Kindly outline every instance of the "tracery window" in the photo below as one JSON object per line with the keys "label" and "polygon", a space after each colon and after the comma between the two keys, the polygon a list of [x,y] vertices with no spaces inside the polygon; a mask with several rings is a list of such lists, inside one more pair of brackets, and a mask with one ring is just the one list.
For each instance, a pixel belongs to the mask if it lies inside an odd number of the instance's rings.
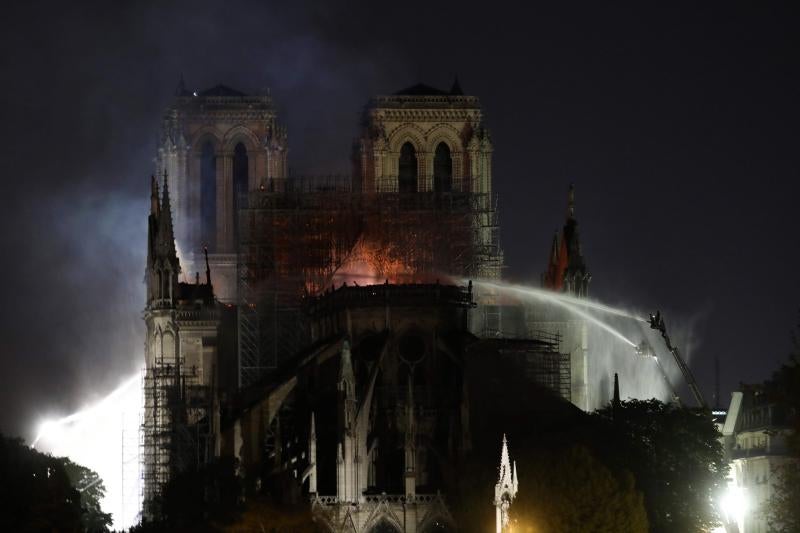
{"label": "tracery window", "polygon": [[235,242],[238,243],[239,231],[239,209],[248,191],[249,165],[249,161],[246,148],[243,143],[239,143],[234,147],[233,166],[233,180],[234,196],[233,200],[234,234]]}
{"label": "tracery window", "polygon": [[414,147],[410,142],[406,142],[401,148],[399,162],[398,185],[398,189],[400,193],[417,192],[417,164],[416,151]]}
{"label": "tracery window", "polygon": [[204,245],[208,246],[210,251],[215,251],[216,233],[216,157],[213,145],[210,141],[203,144],[201,152],[200,170],[201,192],[201,238]]}
{"label": "tracery window", "polygon": [[436,148],[434,160],[434,191],[437,193],[448,192],[452,192],[452,160],[449,146],[444,142],[440,142]]}

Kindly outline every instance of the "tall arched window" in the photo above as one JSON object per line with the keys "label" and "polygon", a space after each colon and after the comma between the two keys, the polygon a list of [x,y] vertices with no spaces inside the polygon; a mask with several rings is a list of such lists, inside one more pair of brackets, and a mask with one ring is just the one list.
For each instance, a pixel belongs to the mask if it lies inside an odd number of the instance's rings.
{"label": "tall arched window", "polygon": [[445,142],[440,142],[436,148],[434,160],[434,191],[437,193],[448,192],[452,192],[452,160],[449,146]]}
{"label": "tall arched window", "polygon": [[370,533],[398,533],[398,529],[386,518],[382,518],[379,522],[370,529]]}
{"label": "tall arched window", "polygon": [[201,235],[202,243],[208,247],[210,251],[215,251],[216,235],[216,157],[214,148],[212,142],[207,142],[202,146],[200,168],[201,180]]}
{"label": "tall arched window", "polygon": [[162,340],[162,357],[165,362],[173,362],[175,359],[175,338],[172,332],[168,331],[163,333]]}
{"label": "tall arched window", "polygon": [[249,162],[246,148],[243,143],[239,143],[234,147],[233,166],[233,195],[234,237],[235,247],[238,248],[239,234],[239,209],[244,198],[248,191],[248,172]]}
{"label": "tall arched window", "polygon": [[398,189],[400,193],[417,192],[417,160],[414,146],[410,142],[406,142],[401,148],[399,162],[398,185]]}

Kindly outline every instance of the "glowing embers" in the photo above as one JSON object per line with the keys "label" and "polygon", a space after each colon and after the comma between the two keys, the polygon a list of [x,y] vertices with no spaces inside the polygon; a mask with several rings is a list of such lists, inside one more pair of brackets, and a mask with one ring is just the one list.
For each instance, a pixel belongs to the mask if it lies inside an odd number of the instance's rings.
{"label": "glowing embers", "polygon": [[362,285],[385,283],[387,280],[391,283],[409,282],[415,280],[415,269],[393,254],[391,250],[382,249],[374,243],[365,243],[362,238],[353,249],[347,260],[335,273],[333,277],[333,282],[336,287],[344,283]]}

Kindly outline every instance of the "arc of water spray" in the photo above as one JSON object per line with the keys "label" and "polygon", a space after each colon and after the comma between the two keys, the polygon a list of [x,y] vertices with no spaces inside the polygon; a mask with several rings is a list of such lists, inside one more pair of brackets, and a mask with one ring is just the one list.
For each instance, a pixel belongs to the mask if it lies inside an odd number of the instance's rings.
{"label": "arc of water spray", "polygon": [[[498,289],[520,293],[559,305],[578,316],[592,323],[615,336],[632,347],[636,348],[636,344],[630,340],[617,330],[611,326],[579,308],[571,303],[568,303],[567,297],[562,297],[548,291],[534,291],[529,288],[525,287],[508,284],[500,284],[493,282],[478,281],[477,284]],[[638,319],[621,311],[610,308],[601,304],[593,304],[588,307],[598,306],[609,312],[621,316],[625,316],[629,318]],[[573,298],[577,302],[583,303],[585,301]]]}
{"label": "arc of water spray", "polygon": [[139,382],[141,378],[138,372],[137,374],[126,381],[97,403],[80,411],[59,419],[43,423],[39,428],[38,433],[31,446],[33,449],[43,437],[54,427],[67,425],[71,423],[77,422],[83,419],[115,401],[124,391],[134,384]]}
{"label": "arc of water spray", "polygon": [[643,323],[649,323],[645,318],[639,317],[622,310],[593,301],[579,298],[560,293],[556,293],[548,290],[531,287],[488,280],[474,280],[475,284],[493,288],[500,290],[510,290],[521,293],[541,299],[561,304],[569,304],[580,307],[586,307],[606,313],[631,319]]}

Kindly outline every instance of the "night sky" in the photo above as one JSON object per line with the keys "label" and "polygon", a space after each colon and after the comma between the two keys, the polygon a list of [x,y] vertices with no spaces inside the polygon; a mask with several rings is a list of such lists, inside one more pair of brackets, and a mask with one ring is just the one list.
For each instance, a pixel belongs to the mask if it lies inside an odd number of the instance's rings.
{"label": "night sky", "polygon": [[604,2],[521,8],[496,2],[392,3],[195,1],[177,4],[165,2],[25,2],[24,6],[4,7],[0,54],[2,142],[2,319],[0,325],[0,431],[30,438],[40,417],[68,413],[107,392],[142,364],[144,271],[149,182],[161,116],[182,74],[189,88],[203,89],[221,82],[247,92],[269,87],[289,132],[290,166],[298,173],[347,172],[359,112],[371,95],[390,93],[418,82],[448,88],[457,74],[466,93],[479,96],[494,140],[494,184],[500,200],[501,234],[510,280],[538,283],[554,232],[563,222],[568,183],[576,183],[578,220],[594,298],[644,311],[659,309],[694,328],[690,363],[710,400],[713,390],[713,359],[721,359],[723,399],[738,383],[764,380],[787,357],[800,306],[800,242],[797,209],[800,186],[798,16],[777,5],[738,10],[728,2],[617,6]]}

